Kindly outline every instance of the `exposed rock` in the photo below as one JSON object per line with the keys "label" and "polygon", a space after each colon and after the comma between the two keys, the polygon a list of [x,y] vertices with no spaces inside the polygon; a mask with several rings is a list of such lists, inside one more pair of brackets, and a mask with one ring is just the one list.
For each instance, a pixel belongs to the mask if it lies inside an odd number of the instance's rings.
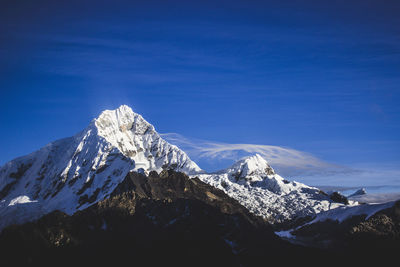
{"label": "exposed rock", "polygon": [[400,246],[400,201],[396,201],[391,208],[385,209],[380,211],[368,218],[367,215],[363,214],[352,216],[343,221],[331,220],[320,221],[305,225],[291,232],[298,240],[310,246],[326,247],[331,249],[343,251],[353,251],[361,253],[368,251],[380,255],[390,253]]}
{"label": "exposed rock", "polygon": [[[319,265],[328,259],[330,263],[341,264],[345,256],[346,264],[355,261],[359,264],[370,263],[376,258],[382,263],[395,257],[394,251],[398,246],[400,204],[370,218],[367,224],[361,223],[366,217],[353,218],[342,224],[332,221],[310,226],[298,231],[298,236],[302,236],[304,242],[319,239],[321,244],[326,244],[326,237],[336,237],[334,250],[324,250],[293,245],[283,241],[274,234],[272,228],[265,220],[252,214],[235,200],[229,197],[222,191],[202,182],[198,179],[190,179],[184,174],[165,169],[160,175],[153,171],[147,177],[138,173],[129,173],[108,198],[70,216],[58,211],[46,215],[34,222],[7,227],[0,235],[0,250],[2,254],[0,261],[1,266],[15,265],[60,264],[71,265],[75,263],[106,266],[125,264],[131,262],[141,266],[158,266],[162,265],[187,266],[254,266],[278,264],[282,265],[295,264]],[[387,244],[385,251],[371,245],[370,233],[374,236],[375,244]],[[369,240],[365,244],[359,240]],[[367,239],[360,236],[366,234]]]}
{"label": "exposed rock", "polygon": [[348,199],[343,195],[338,192],[334,192],[328,197],[331,197],[329,198],[335,202],[342,203],[346,205],[350,204],[349,203]]}
{"label": "exposed rock", "polygon": [[367,220],[363,221],[356,225],[351,228],[350,233],[353,236],[363,236],[363,239],[367,237],[373,239],[377,238],[380,239],[387,239],[398,240],[400,246],[400,201],[397,201],[392,208],[379,212]]}
{"label": "exposed rock", "polygon": [[32,165],[32,163],[25,163],[27,164],[22,163],[22,164],[18,166],[18,168],[16,172],[10,173],[9,177],[17,179],[20,179]]}
{"label": "exposed rock", "polygon": [[3,255],[0,259],[0,264],[28,264],[48,263],[58,259],[63,259],[63,263],[83,262],[92,264],[119,263],[132,260],[137,264],[145,264],[152,267],[158,264],[180,266],[201,266],[208,265],[251,266],[256,265],[266,252],[276,255],[295,248],[274,235],[270,225],[262,219],[251,214],[235,200],[230,198],[220,190],[206,184],[197,179],[190,179],[184,174],[168,170],[160,176],[152,171],[149,177],[136,173],[130,173],[114,191],[110,197],[70,216],[58,211],[48,214],[37,221],[18,226],[11,226],[5,229],[0,236],[0,249]]}

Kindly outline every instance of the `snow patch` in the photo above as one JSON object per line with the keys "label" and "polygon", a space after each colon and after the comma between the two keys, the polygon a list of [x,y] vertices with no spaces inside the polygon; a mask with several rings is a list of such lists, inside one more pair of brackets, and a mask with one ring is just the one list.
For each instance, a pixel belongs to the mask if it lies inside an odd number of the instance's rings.
{"label": "snow patch", "polygon": [[288,239],[292,239],[297,238],[290,233],[294,230],[288,230],[286,231],[281,231],[275,232],[275,234],[282,238]]}
{"label": "snow patch", "polygon": [[323,212],[317,215],[315,219],[307,224],[312,224],[321,221],[331,220],[336,221],[340,223],[349,218],[360,215],[364,215],[366,216],[365,220],[368,220],[372,216],[381,210],[393,207],[395,201],[391,201],[393,202],[389,202],[381,204],[364,204],[351,207],[339,207],[336,209]]}
{"label": "snow patch", "polygon": [[37,200],[31,200],[28,196],[22,195],[24,196],[19,196],[13,199],[9,202],[8,206],[13,206],[13,205],[29,203],[33,202],[37,202]]}

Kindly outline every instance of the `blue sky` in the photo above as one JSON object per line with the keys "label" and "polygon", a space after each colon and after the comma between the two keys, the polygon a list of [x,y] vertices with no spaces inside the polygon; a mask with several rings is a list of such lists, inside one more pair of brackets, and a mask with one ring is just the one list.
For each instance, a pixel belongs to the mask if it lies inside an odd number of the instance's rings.
{"label": "blue sky", "polygon": [[[310,178],[313,184],[400,184],[400,15],[400,3],[396,1],[361,1],[141,1],[62,1],[2,1],[0,11],[0,164],[33,151],[54,140],[75,134],[83,128],[104,109],[113,109],[122,104],[128,104],[150,122],[162,133],[175,133],[188,140],[196,140],[201,143],[270,145],[300,151],[331,166],[341,166],[340,170],[354,170],[344,174],[340,171],[333,176],[321,171]],[[210,161],[189,151],[202,167],[211,170],[222,167],[243,153],[225,154]],[[296,176],[293,171],[287,175]]]}

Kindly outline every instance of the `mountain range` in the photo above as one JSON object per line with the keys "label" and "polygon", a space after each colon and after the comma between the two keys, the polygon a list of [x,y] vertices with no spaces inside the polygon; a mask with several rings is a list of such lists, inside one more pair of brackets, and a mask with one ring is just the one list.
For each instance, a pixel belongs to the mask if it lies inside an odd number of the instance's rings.
{"label": "mountain range", "polygon": [[[158,240],[157,251],[162,249],[158,246],[174,238],[180,240],[171,247],[184,251],[188,255],[195,255],[181,244],[186,240],[190,244],[204,245],[212,241],[213,254],[220,250],[223,257],[235,264],[246,265],[256,259],[260,249],[264,248],[277,253],[283,249],[296,253],[305,251],[298,244],[310,247],[323,244],[327,247],[340,247],[345,241],[344,237],[355,227],[370,233],[379,228],[381,221],[360,226],[381,212],[388,215],[392,223],[392,229],[386,238],[398,240],[400,230],[396,202],[372,205],[349,200],[337,192],[327,193],[317,188],[283,178],[258,154],[241,159],[226,169],[213,173],[207,173],[188,157],[184,151],[162,139],[153,126],[128,106],[124,105],[115,110],[105,110],[82,131],[71,137],[52,142],[39,150],[11,161],[0,167],[0,245],[5,252],[24,242],[26,251],[30,251],[30,247],[36,247],[36,254],[26,253],[25,257],[40,261],[40,255],[61,247],[71,249],[78,254],[89,246],[92,253],[109,249],[109,245],[98,245],[109,241],[124,252],[130,239],[135,240],[133,247],[145,256],[144,248],[152,249],[150,240]],[[332,231],[325,231],[323,236],[320,231],[333,223],[340,234],[340,238]],[[195,231],[188,237],[179,231]],[[238,233],[247,229],[249,237]],[[167,249],[169,256],[177,253]],[[307,255],[315,250],[307,250]]]}

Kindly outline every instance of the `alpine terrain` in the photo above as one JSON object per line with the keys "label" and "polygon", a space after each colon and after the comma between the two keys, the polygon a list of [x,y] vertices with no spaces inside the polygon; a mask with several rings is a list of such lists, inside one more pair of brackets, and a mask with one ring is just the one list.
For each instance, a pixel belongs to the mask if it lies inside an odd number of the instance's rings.
{"label": "alpine terrain", "polygon": [[[337,192],[328,194],[317,188],[284,179],[258,154],[241,159],[228,168],[214,173],[206,173],[181,150],[162,139],[153,126],[128,106],[124,105],[117,109],[104,111],[83,130],[74,136],[56,141],[28,155],[13,160],[0,167],[0,248],[3,254],[0,261],[17,261],[22,264],[49,262],[58,257],[67,258],[72,262],[79,260],[104,263],[110,260],[114,262],[128,258],[131,252],[137,261],[153,264],[166,262],[184,265],[189,261],[203,265],[213,265],[209,258],[200,255],[212,256],[216,262],[237,266],[256,265],[266,252],[270,257],[290,253],[302,259],[334,253],[349,256],[349,251],[364,250],[366,242],[347,242],[355,236],[358,240],[381,240],[386,246],[388,252],[399,243],[400,223],[399,203],[393,202],[378,205],[364,204],[349,200]],[[390,225],[390,230],[382,229],[382,225]],[[176,262],[176,258],[182,258],[181,264]],[[151,258],[154,253],[162,258]]]}

